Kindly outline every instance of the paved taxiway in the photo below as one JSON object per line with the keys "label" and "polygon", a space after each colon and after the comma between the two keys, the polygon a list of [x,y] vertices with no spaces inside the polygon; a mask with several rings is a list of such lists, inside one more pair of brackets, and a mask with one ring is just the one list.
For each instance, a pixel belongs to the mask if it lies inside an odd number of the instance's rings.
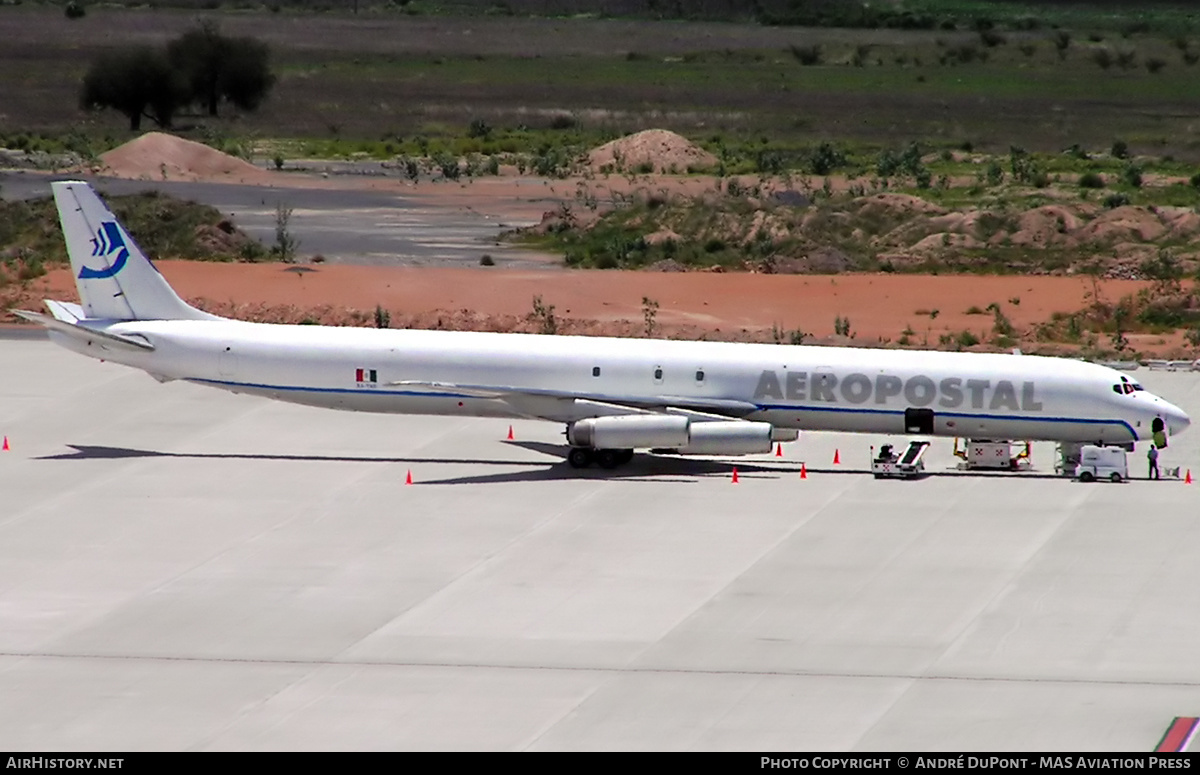
{"label": "paved taxiway", "polygon": [[[1200,566],[1200,483],[1081,484],[1047,477],[936,475],[917,482],[876,481],[863,473],[873,437],[807,433],[779,459],[738,460],[740,484],[732,485],[727,462],[641,458],[618,472],[573,472],[552,455],[562,436],[555,425],[518,421],[516,443],[505,443],[506,421],[357,415],[290,406],[179,383],[161,385],[140,372],[79,357],[41,340],[0,340],[0,429],[13,448],[0,454],[0,749],[433,749],[1151,750],[1174,717],[1200,713],[1200,618],[1195,617],[1195,569]],[[1200,417],[1200,375],[1136,373],[1151,388]],[[1200,473],[1200,431],[1175,439],[1160,462]],[[950,440],[939,440],[930,461],[936,473],[951,464]],[[1050,469],[1052,446],[1038,444],[1034,460]],[[1130,461],[1139,477],[1146,463],[1141,449]]]}
{"label": "paved taxiway", "polygon": [[171,181],[137,181],[94,176],[9,172],[0,172],[0,193],[7,199],[50,197],[50,180],[83,179],[92,183],[102,195],[123,195],[152,190],[213,206],[232,218],[238,227],[267,246],[274,245],[278,205],[293,209],[288,231],[298,240],[301,256],[323,255],[330,262],[403,266],[477,266],[484,252],[506,267],[545,268],[559,266],[542,255],[499,240],[500,233],[528,223],[503,223],[465,207],[426,207],[409,198],[386,192],[315,188],[272,188],[226,183]]}

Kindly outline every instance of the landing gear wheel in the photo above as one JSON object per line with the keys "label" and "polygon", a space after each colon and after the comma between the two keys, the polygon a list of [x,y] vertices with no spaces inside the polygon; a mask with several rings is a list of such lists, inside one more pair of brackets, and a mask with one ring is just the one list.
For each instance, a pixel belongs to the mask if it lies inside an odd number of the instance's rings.
{"label": "landing gear wheel", "polygon": [[597,451],[596,458],[597,462],[602,468],[609,469],[614,469],[622,462],[621,457],[623,453],[621,450],[605,449]]}
{"label": "landing gear wheel", "polygon": [[580,447],[576,447],[571,449],[567,456],[567,460],[571,467],[578,469],[587,468],[591,463],[593,458],[591,450]]}

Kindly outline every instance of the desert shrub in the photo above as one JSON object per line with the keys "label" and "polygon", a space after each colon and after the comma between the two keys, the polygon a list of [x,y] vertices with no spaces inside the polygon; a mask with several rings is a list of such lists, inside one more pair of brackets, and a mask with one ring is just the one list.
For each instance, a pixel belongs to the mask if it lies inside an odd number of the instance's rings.
{"label": "desert shrub", "polygon": [[980,31],[980,41],[986,46],[990,48],[1007,43],[1007,38],[1000,33],[991,29]]}
{"label": "desert shrub", "polygon": [[64,15],[69,19],[76,19],[81,18],[86,15],[86,11],[83,5],[75,0],[71,0],[66,5],[64,9]]}
{"label": "desert shrub", "polygon": [[821,175],[827,175],[837,168],[845,165],[847,161],[846,154],[828,142],[822,142],[813,151],[810,156],[809,167],[812,174]]}
{"label": "desert shrub", "polygon": [[1200,188],[1200,173],[1196,173],[1189,179],[1189,183],[1192,187],[1196,188]]}
{"label": "desert shrub", "polygon": [[807,66],[819,64],[822,56],[820,45],[802,46],[791,45],[790,49],[792,56],[801,64]]}
{"label": "desert shrub", "polygon": [[1071,42],[1071,37],[1070,33],[1064,30],[1057,30],[1052,40],[1055,46],[1057,52],[1060,58],[1065,58]]}
{"label": "desert shrub", "polygon": [[492,132],[492,127],[484,120],[480,118],[475,118],[470,123],[468,130],[468,137],[485,139],[489,138]]}
{"label": "desert shrub", "polygon": [[1143,174],[1141,168],[1136,165],[1130,164],[1122,171],[1122,177],[1127,184],[1135,188],[1141,188],[1143,181]]}
{"label": "desert shrub", "polygon": [[995,161],[991,161],[986,169],[986,178],[989,185],[994,186],[1000,185],[1003,181],[1004,173],[1000,164]]}
{"label": "desert shrub", "polygon": [[986,61],[988,55],[986,51],[982,50],[974,43],[965,43],[951,47],[939,57],[939,62],[944,65],[949,64],[968,64],[977,60],[982,61]]}
{"label": "desert shrub", "polygon": [[1103,176],[1098,173],[1093,171],[1089,171],[1080,176],[1079,181],[1079,185],[1084,188],[1091,188],[1096,189],[1105,187],[1105,181]]}
{"label": "desert shrub", "polygon": [[1135,34],[1144,33],[1150,31],[1150,26],[1149,22],[1143,19],[1138,19],[1125,23],[1121,28],[1120,33],[1123,38],[1128,38]]}
{"label": "desert shrub", "polygon": [[444,178],[451,180],[459,180],[461,173],[459,158],[455,155],[447,151],[440,151],[433,157],[433,162],[440,170]]}
{"label": "desert shrub", "polygon": [[1112,144],[1110,153],[1114,158],[1123,159],[1127,159],[1129,156],[1128,144],[1122,139],[1117,139]]}
{"label": "desert shrub", "polygon": [[1120,193],[1114,193],[1109,195],[1103,200],[1103,204],[1106,208],[1113,209],[1123,206],[1128,205],[1130,201],[1127,195]]}
{"label": "desert shrub", "polygon": [[1029,153],[1019,146],[1010,146],[1010,165],[1014,180],[1041,188],[1049,184],[1049,177],[1043,168]]}
{"label": "desert shrub", "polygon": [[757,172],[767,174],[778,174],[785,168],[783,155],[779,152],[771,149],[764,148],[757,151],[755,158],[755,167]]}
{"label": "desert shrub", "polygon": [[1165,60],[1156,57],[1152,57],[1145,60],[1145,68],[1152,74],[1157,73],[1164,68],[1166,64]]}
{"label": "desert shrub", "polygon": [[1102,47],[1094,49],[1091,56],[1093,62],[1103,69],[1108,70],[1114,62],[1114,56],[1111,50],[1106,47]]}

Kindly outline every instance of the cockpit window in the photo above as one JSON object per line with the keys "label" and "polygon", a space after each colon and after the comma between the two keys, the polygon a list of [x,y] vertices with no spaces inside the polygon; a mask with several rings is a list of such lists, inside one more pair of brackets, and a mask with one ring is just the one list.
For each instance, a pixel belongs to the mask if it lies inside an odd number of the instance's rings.
{"label": "cockpit window", "polygon": [[1121,383],[1112,385],[1112,390],[1118,394],[1131,394],[1136,392],[1145,390],[1140,384],[1124,381]]}

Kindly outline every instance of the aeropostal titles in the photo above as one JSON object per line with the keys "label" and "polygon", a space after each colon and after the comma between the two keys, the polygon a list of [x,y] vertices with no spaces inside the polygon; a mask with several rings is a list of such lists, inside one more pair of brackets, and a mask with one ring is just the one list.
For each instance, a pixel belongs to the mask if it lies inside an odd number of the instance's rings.
{"label": "aeropostal titles", "polygon": [[851,373],[840,378],[833,373],[765,370],[760,375],[754,396],[757,400],[768,399],[837,403],[887,405],[890,399],[902,396],[907,405],[914,407],[936,406],[948,409],[967,406],[974,409],[1026,411],[1031,412],[1041,411],[1044,405],[1035,398],[1035,382],[1019,382],[1019,387],[1011,381],[949,377],[937,381],[925,375],[917,375],[904,379],[896,375],[881,374],[873,377],[860,373]]}

